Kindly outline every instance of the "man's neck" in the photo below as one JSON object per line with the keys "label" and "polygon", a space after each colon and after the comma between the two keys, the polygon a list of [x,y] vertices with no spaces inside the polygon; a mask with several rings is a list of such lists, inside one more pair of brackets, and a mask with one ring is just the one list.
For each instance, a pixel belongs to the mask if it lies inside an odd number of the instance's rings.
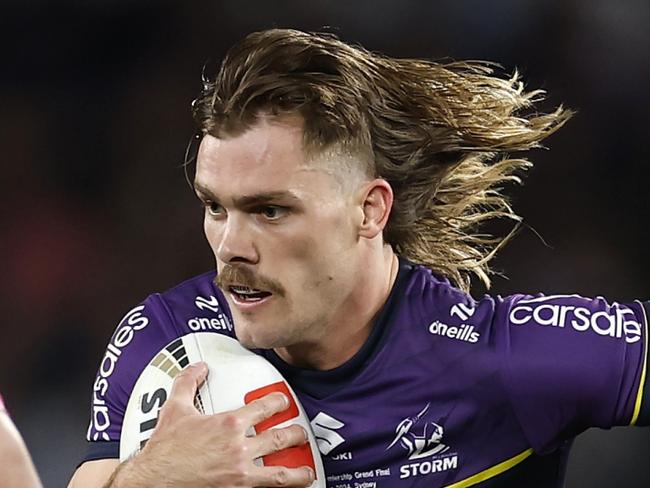
{"label": "man's neck", "polygon": [[335,316],[329,318],[328,323],[323,326],[324,333],[321,339],[314,343],[302,343],[274,350],[285,362],[296,366],[320,370],[328,370],[338,367],[354,356],[364,344],[370,335],[376,319],[387,300],[397,277],[399,262],[397,256],[389,246],[384,246],[381,260],[365,270],[363,285],[356,287],[357,291],[348,298]]}

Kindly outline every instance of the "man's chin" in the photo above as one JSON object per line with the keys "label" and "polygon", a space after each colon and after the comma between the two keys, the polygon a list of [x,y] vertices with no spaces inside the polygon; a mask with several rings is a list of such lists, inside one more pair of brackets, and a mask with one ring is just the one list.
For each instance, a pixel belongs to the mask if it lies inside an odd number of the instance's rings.
{"label": "man's chin", "polygon": [[237,339],[243,346],[249,349],[271,349],[279,346],[277,336],[270,336],[264,333],[260,334],[259,331],[254,330],[257,326],[254,324],[248,324],[245,326],[238,327],[236,320],[235,323],[235,331]]}

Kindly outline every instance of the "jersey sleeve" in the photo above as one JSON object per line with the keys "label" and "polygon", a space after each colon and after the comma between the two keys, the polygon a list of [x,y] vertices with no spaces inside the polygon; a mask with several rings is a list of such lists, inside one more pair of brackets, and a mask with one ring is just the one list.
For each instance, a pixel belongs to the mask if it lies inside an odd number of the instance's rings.
{"label": "jersey sleeve", "polygon": [[88,449],[82,462],[98,459],[118,459],[122,424],[131,393],[141,373],[160,350],[179,337],[195,332],[211,332],[235,337],[232,319],[225,297],[214,285],[214,271],[190,279],[165,292],[151,295],[144,301],[125,315],[116,328],[100,361],[92,391],[90,422],[87,435]]}
{"label": "jersey sleeve", "polygon": [[159,351],[178,338],[194,332],[207,332],[223,334],[234,337],[232,321],[225,299],[213,283],[213,273],[207,273],[187,281],[164,293],[152,295],[125,315],[116,328],[101,359],[92,390],[90,422],[87,433],[88,449],[82,462],[98,459],[119,458],[119,445],[124,415],[132,392],[137,380],[142,372]]}
{"label": "jersey sleeve", "polygon": [[88,447],[87,452],[82,462],[99,459],[112,458],[119,458],[119,443],[122,421],[131,391],[140,373],[159,349],[165,345],[166,341],[173,339],[174,328],[166,309],[161,304],[158,296],[153,295],[127,313],[118,324],[108,344],[100,363],[92,389],[90,421],[87,434]]}
{"label": "jersey sleeve", "polygon": [[593,299],[572,295],[532,296],[518,295],[498,300],[495,304],[494,317],[506,387],[518,419],[533,448],[539,452],[552,450],[565,440],[590,427],[607,428],[624,425],[646,425],[650,423],[650,410],[643,397],[648,395],[646,381],[648,346],[647,304],[639,302],[627,304],[610,303],[601,297]]}

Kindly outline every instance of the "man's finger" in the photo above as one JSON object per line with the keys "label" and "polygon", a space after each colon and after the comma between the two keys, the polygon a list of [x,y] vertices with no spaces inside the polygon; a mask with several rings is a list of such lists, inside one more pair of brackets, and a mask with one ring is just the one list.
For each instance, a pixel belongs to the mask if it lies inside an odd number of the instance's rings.
{"label": "man's finger", "polygon": [[257,468],[252,474],[253,486],[260,487],[307,487],[311,485],[315,479],[314,472],[311,468],[307,467],[293,468],[289,468],[279,466],[275,467],[269,467]]}
{"label": "man's finger", "polygon": [[241,407],[238,411],[245,420],[247,425],[252,426],[258,424],[263,420],[270,418],[277,413],[281,412],[289,408],[289,400],[284,393],[271,393],[251,402],[247,405]]}
{"label": "man's finger", "polygon": [[265,431],[250,439],[254,446],[253,451],[255,456],[259,457],[276,452],[280,451],[287,448],[301,445],[308,441],[307,433],[300,425],[293,425],[285,428],[273,428]]}
{"label": "man's finger", "polygon": [[245,421],[246,427],[253,426],[269,418],[275,414],[286,410],[290,404],[288,398],[282,393],[272,393],[255,400],[237,410],[237,415]]}
{"label": "man's finger", "polygon": [[191,365],[182,370],[174,379],[169,400],[173,399],[176,403],[194,405],[194,398],[198,389],[206,379],[208,372],[208,367],[204,362],[200,362]]}

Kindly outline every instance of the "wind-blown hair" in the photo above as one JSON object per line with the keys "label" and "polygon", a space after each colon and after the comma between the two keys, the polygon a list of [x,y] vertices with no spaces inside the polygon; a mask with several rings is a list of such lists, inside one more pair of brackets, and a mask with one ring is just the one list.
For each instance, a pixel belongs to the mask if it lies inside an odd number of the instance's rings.
{"label": "wind-blown hair", "polygon": [[306,150],[319,151],[337,144],[371,158],[370,176],[384,178],[393,188],[395,200],[383,237],[400,255],[430,268],[467,291],[472,273],[489,286],[489,261],[512,233],[500,238],[484,233],[481,225],[494,218],[520,219],[512,210],[501,188],[509,182],[520,182],[519,174],[531,165],[525,158],[509,158],[510,153],[539,147],[541,141],[565,123],[572,113],[560,107],[548,114],[535,113],[532,106],[543,98],[542,90],[526,91],[516,72],[512,77],[495,76],[495,66],[482,61],[438,63],[424,60],[391,58],[349,45],[331,35],[307,33],[294,30],[274,29],[250,34],[230,49],[213,81],[205,79],[203,90],[193,105],[193,115],[202,133],[220,137],[237,134],[254,124],[260,113],[275,115],[300,114],[304,120],[304,145]]}

